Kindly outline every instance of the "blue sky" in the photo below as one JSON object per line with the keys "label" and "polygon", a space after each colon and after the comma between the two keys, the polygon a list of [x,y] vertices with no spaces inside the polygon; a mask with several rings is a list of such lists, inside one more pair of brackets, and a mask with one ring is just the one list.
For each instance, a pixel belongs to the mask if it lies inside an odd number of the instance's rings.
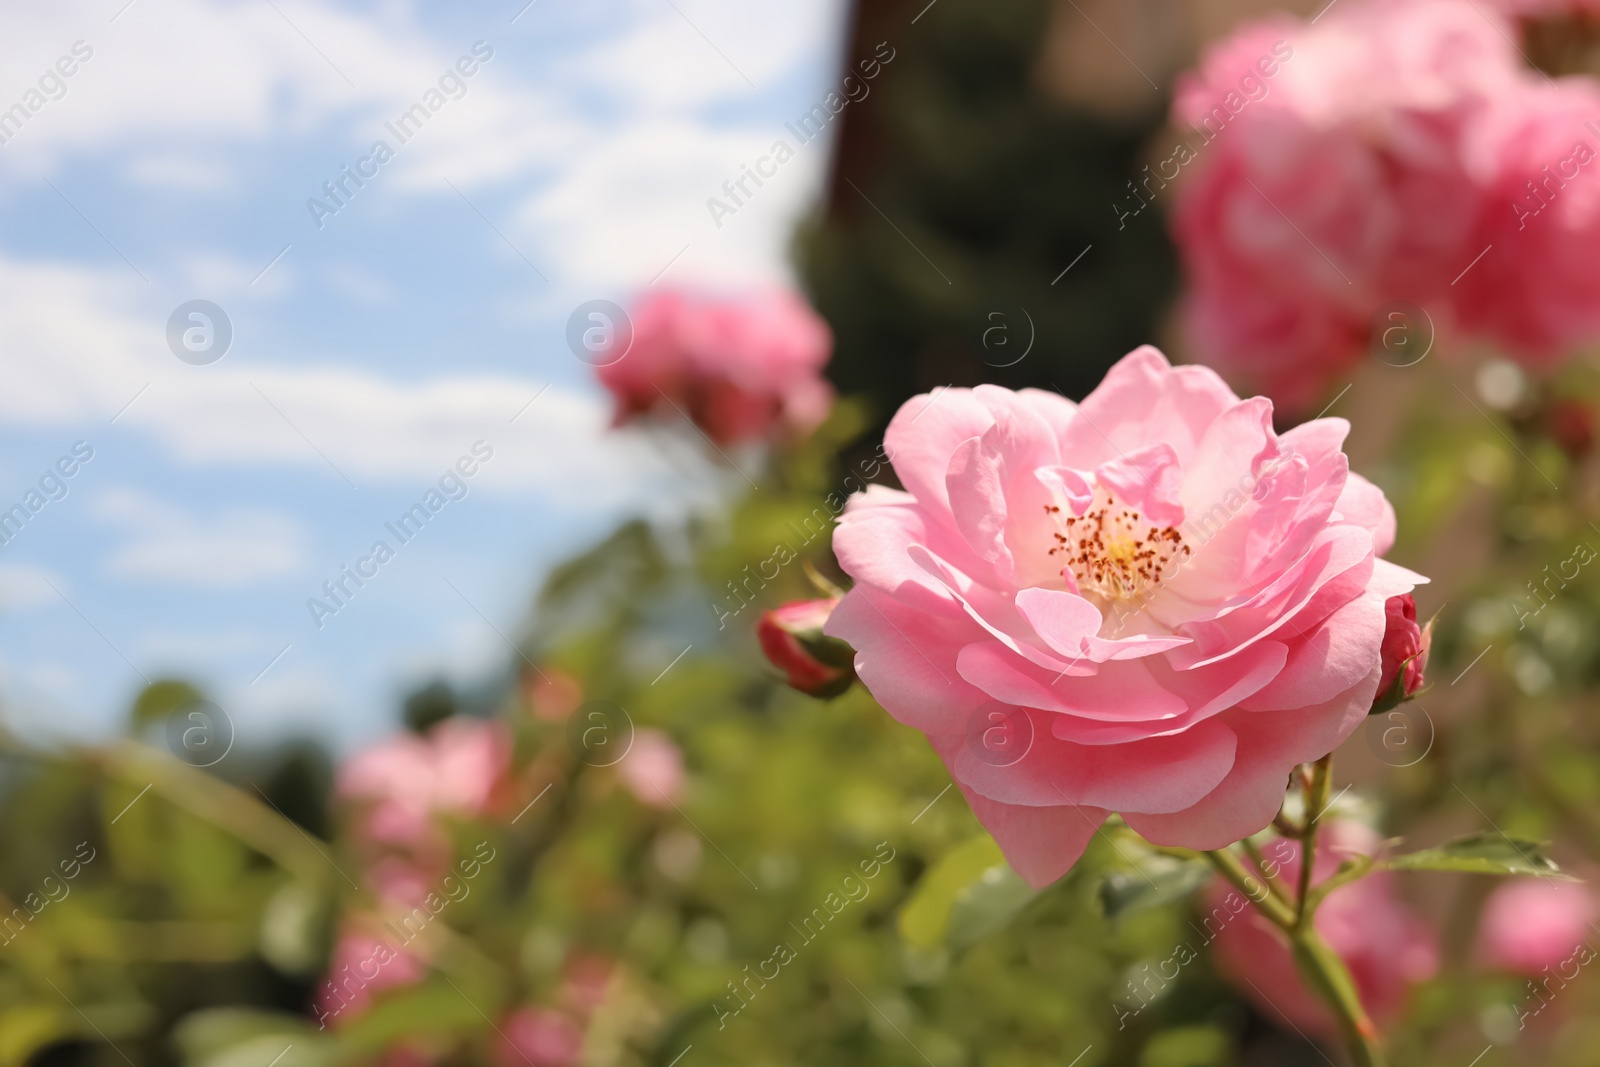
{"label": "blue sky", "polygon": [[[102,0],[80,5],[32,5],[0,15],[0,107],[27,111],[0,152],[0,510],[53,495],[0,550],[0,703],[13,729],[51,737],[113,731],[144,679],[177,672],[203,683],[249,741],[308,727],[345,746],[389,729],[399,694],[436,673],[467,681],[499,667],[541,573],[630,514],[672,517],[728,490],[691,443],[607,431],[608,402],[564,343],[567,315],[584,300],[627,298],[650,284],[727,287],[786,282],[789,230],[819,194],[828,146],[809,143],[734,216],[715,226],[705,202],[829,90],[837,63],[843,6],[697,0],[443,4],[231,0]],[[386,531],[480,440],[491,452],[453,500],[318,629],[306,603]],[[220,361],[194,366],[169,351],[166,322],[179,305],[199,298],[223,308],[234,338]],[[382,139],[394,153],[331,216],[306,205]],[[385,127],[410,107],[444,101],[404,144]],[[81,442],[94,454],[59,482],[45,476]],[[480,41],[472,75],[444,77]]]}

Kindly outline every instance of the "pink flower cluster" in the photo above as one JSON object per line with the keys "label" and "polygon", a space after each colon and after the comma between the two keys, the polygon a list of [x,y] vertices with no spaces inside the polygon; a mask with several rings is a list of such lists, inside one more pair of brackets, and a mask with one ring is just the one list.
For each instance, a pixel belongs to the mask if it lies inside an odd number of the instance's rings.
{"label": "pink flower cluster", "polygon": [[510,743],[499,724],[456,716],[435,725],[425,737],[408,732],[353,755],[338,771],[337,794],[362,806],[361,832],[369,841],[421,849],[434,838],[434,819],[440,815],[477,816],[489,811],[495,788],[509,767]]}
{"label": "pink flower cluster", "polygon": [[856,673],[890,715],[924,732],[1018,874],[1040,886],[1069,869],[1110,811],[1155,844],[1217,850],[1263,829],[1279,810],[1290,768],[1329,753],[1366,719],[1380,680],[1387,601],[1426,579],[1380,558],[1394,540],[1395,515],[1379,489],[1347,468],[1343,419],[1318,419],[1279,436],[1266,399],[1240,400],[1208,367],[1174,367],[1147,346],[1122,359],[1080,406],[1052,393],[983,386],[912,398],[890,422],[885,446],[905,492],[876,486],[852,498],[833,539],[838,562],[857,583],[832,613],[824,632],[854,646]]}
{"label": "pink flower cluster", "polygon": [[[353,830],[367,880],[384,907],[428,917],[471,892],[452,869],[449,841],[440,824],[442,818],[484,816],[495,806],[495,796],[510,767],[510,742],[500,724],[456,716],[434,726],[424,737],[407,731],[353,755],[339,768],[335,794],[353,806]],[[318,1015],[338,1025],[365,1011],[374,995],[386,988],[414,984],[427,974],[424,959],[408,947],[411,937],[384,933],[379,915],[356,915],[344,922],[327,978],[318,995]],[[480,864],[471,859],[460,862],[462,878],[475,878]]]}
{"label": "pink flower cluster", "polygon": [[[1439,964],[1436,934],[1397,897],[1391,873],[1378,872],[1330,892],[1312,918],[1316,931],[1346,965],[1368,1015],[1380,1026],[1400,1015],[1412,985],[1434,976]],[[1304,985],[1282,933],[1253,908],[1223,929],[1216,939],[1218,969],[1274,1023],[1282,1017],[1304,1032],[1330,1036],[1338,1034],[1334,1018],[1318,996]],[[1313,885],[1323,883],[1354,853],[1374,855],[1382,843],[1378,834],[1358,822],[1337,819],[1321,827],[1312,874]],[[1266,855],[1281,885],[1292,887],[1299,883],[1300,843],[1280,838]],[[1211,891],[1213,906],[1228,897],[1229,887],[1219,882]]]}
{"label": "pink flower cluster", "polygon": [[718,445],[758,440],[777,432],[795,436],[811,431],[826,418],[833,400],[832,388],[820,377],[832,351],[832,331],[797,295],[773,290],[738,299],[719,299],[666,290],[646,296],[631,310],[632,343],[621,357],[598,368],[599,379],[616,401],[615,422],[621,424],[648,414],[687,416]]}
{"label": "pink flower cluster", "polygon": [[[1378,313],[1389,302],[1409,302],[1426,311],[1406,360],[1420,357],[1432,332],[1486,339],[1533,364],[1549,363],[1574,345],[1600,336],[1600,194],[1600,87],[1585,77],[1552,81],[1524,66],[1504,16],[1466,0],[1343,0],[1311,26],[1282,16],[1252,25],[1211,49],[1176,94],[1174,119],[1208,139],[1193,154],[1192,177],[1180,184],[1172,222],[1189,281],[1182,314],[1198,356],[1292,407],[1307,407],[1389,327]],[[1293,50],[1268,83],[1256,73],[1259,59],[1285,40]]]}

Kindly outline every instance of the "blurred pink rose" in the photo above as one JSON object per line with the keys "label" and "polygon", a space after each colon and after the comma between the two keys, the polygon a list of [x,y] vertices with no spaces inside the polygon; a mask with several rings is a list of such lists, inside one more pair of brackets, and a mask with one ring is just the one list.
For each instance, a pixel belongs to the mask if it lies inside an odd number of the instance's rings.
{"label": "blurred pink rose", "polygon": [[[1346,1],[1311,26],[1280,17],[1248,27],[1206,53],[1199,70],[1180,86],[1173,112],[1194,151],[1175,203],[1173,227],[1189,276],[1183,316],[1201,358],[1262,387],[1287,406],[1305,408],[1366,353],[1375,313],[1392,300],[1421,304],[1438,332],[1452,332],[1455,316],[1531,351],[1557,334],[1566,340],[1588,329],[1600,313],[1575,301],[1568,279],[1600,274],[1600,267],[1578,261],[1575,245],[1547,248],[1531,240],[1501,257],[1466,290],[1451,284],[1491,240],[1504,241],[1513,187],[1529,176],[1525,169],[1564,157],[1522,125],[1551,129],[1565,120],[1537,120],[1531,102],[1544,87],[1522,64],[1507,24],[1465,0],[1414,0],[1402,3]],[[1588,207],[1573,195],[1567,230],[1589,226]],[[1572,120],[1563,149],[1583,130]]]}
{"label": "blurred pink rose", "polygon": [[681,797],[685,774],[681,750],[664,732],[648,728],[636,730],[629,752],[618,764],[618,770],[625,785],[641,803],[656,807],[668,807]]}
{"label": "blurred pink rose", "polygon": [[398,940],[372,931],[380,928],[374,919],[372,923],[347,923],[337,940],[327,974],[317,990],[317,1016],[324,1026],[342,1024],[367,1009],[374,994],[384,989],[417,983],[425,976],[427,967],[419,958],[406,951]]}
{"label": "blurred pink rose", "polygon": [[1266,399],[1239,400],[1207,367],[1171,367],[1157,350],[1145,346],[1121,360],[1080,407],[1053,393],[982,386],[914,398],[892,419],[885,444],[905,492],[875,486],[851,499],[833,539],[839,563],[856,581],[825,629],[855,647],[857,674],[895,718],[924,732],[1015,869],[1035,886],[1051,882],[1073,864],[1108,812],[1119,811],[1134,830],[1161,845],[1215,850],[1263,829],[1279,810],[1289,770],[1330,752],[1365,720],[1379,679],[1386,601],[1426,579],[1378,558],[1394,540],[1394,513],[1377,487],[1347,470],[1344,419],[1317,419],[1279,436]]}
{"label": "blurred pink rose", "polygon": [[366,835],[377,842],[414,845],[427,841],[433,815],[446,813],[468,817],[488,812],[493,791],[509,766],[510,744],[498,723],[455,716],[434,726],[425,737],[406,732],[351,756],[339,769],[336,791],[342,797],[372,805],[362,825]]}
{"label": "blurred pink rose", "polygon": [[[1397,897],[1391,873],[1379,872],[1333,891],[1324,900],[1314,916],[1314,928],[1346,964],[1369,1016],[1381,1027],[1400,1015],[1412,986],[1433,976],[1439,967],[1436,934]],[[1302,1031],[1330,1037],[1338,1035],[1337,1022],[1319,998],[1304,985],[1281,931],[1249,906],[1231,917],[1215,936],[1218,970],[1232,981],[1241,994],[1256,1002],[1267,1019],[1276,1022],[1284,1018]],[[1382,843],[1379,835],[1364,825],[1348,820],[1331,820],[1320,827],[1312,881],[1319,884],[1335,872],[1342,860],[1355,853],[1374,854]],[[1300,843],[1280,838],[1265,849],[1268,862],[1278,865],[1280,883],[1291,888],[1298,884]],[[1220,881],[1207,893],[1212,916],[1235,891]]]}
{"label": "blurred pink rose", "polygon": [[1600,257],[1593,252],[1600,239],[1600,98],[1600,85],[1588,78],[1570,78],[1557,83],[1531,82],[1501,96],[1471,139],[1468,163],[1485,199],[1478,223],[1470,228],[1471,244],[1467,257],[1483,255],[1450,289],[1462,327],[1487,336],[1526,364],[1546,366],[1568,353],[1573,346],[1600,336]]}
{"label": "blurred pink rose", "polygon": [[1480,921],[1478,950],[1480,958],[1486,966],[1535,977],[1548,967],[1559,967],[1586,945],[1600,938],[1593,925],[1600,916],[1600,904],[1591,888],[1579,882],[1560,882],[1529,878],[1506,882],[1495,890],[1486,902]]}
{"label": "blurred pink rose", "polygon": [[726,444],[761,439],[780,426],[789,434],[805,434],[825,419],[832,404],[833,390],[820,376],[833,348],[830,329],[797,295],[779,291],[763,292],[740,299],[718,299],[670,291],[647,294],[631,312],[634,339],[625,356],[598,369],[598,377],[616,400],[616,422],[620,424],[647,413],[688,415],[715,443]]}
{"label": "blurred pink rose", "polygon": [[582,1030],[568,1015],[551,1009],[523,1008],[504,1020],[500,1027],[504,1038],[497,1048],[496,1063],[504,1067],[565,1067],[575,1067],[581,1060],[583,1036]]}

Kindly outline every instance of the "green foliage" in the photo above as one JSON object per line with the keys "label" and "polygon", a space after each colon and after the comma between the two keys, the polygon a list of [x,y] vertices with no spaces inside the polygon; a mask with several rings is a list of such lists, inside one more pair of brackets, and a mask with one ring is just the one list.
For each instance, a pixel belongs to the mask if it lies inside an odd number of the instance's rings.
{"label": "green foliage", "polygon": [[1438,847],[1395,856],[1385,861],[1382,866],[1394,870],[1432,870],[1569,879],[1544,853],[1545,845],[1539,842],[1510,838],[1496,831],[1487,831],[1456,838]]}

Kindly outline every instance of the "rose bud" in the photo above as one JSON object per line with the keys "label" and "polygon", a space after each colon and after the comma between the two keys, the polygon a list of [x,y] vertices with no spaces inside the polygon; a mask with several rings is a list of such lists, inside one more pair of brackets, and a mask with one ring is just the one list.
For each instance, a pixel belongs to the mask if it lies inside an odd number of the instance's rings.
{"label": "rose bud", "polygon": [[789,603],[764,613],[757,624],[757,636],[768,660],[785,673],[787,683],[796,690],[818,698],[830,699],[848,690],[855,680],[853,665],[854,650],[843,641],[823,635],[822,629],[837,604],[838,599],[815,599]]}
{"label": "rose bud", "polygon": [[1380,649],[1382,672],[1372,711],[1377,713],[1389,710],[1410,698],[1422,687],[1431,639],[1432,621],[1423,626],[1418,624],[1413,596],[1409,593],[1390,597],[1385,603],[1386,627]]}

